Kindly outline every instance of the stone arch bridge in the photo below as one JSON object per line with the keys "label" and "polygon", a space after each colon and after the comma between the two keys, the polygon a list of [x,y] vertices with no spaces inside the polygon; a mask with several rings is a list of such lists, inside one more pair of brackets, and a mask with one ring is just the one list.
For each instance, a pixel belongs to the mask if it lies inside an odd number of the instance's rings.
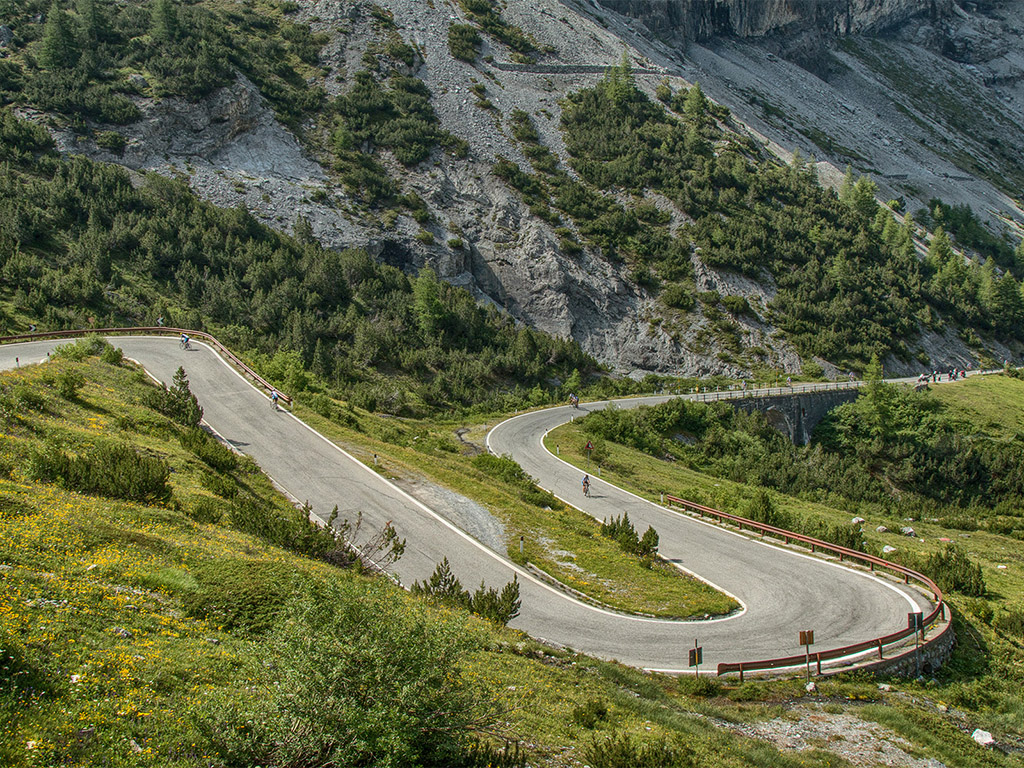
{"label": "stone arch bridge", "polygon": [[858,395],[858,388],[843,388],[841,389],[800,391],[790,392],[782,390],[777,394],[754,395],[743,397],[730,398],[732,405],[749,413],[755,411],[763,412],[772,426],[789,437],[795,444],[802,445],[809,441],[814,428],[829,411],[845,403],[854,401]]}

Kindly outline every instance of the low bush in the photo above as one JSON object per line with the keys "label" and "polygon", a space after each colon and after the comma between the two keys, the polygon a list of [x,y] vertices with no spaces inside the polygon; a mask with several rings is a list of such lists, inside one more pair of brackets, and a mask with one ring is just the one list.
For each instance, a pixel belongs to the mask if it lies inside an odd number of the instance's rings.
{"label": "low bush", "polygon": [[624,551],[645,558],[649,558],[656,554],[659,543],[659,537],[655,529],[649,526],[642,537],[638,535],[636,530],[629,518],[628,513],[603,521],[600,529],[601,535],[617,542]]}
{"label": "low bush", "polygon": [[188,507],[185,514],[191,519],[200,524],[218,524],[223,518],[225,511],[223,503],[215,499],[205,496],[199,496]]}
{"label": "low bush", "polygon": [[72,369],[65,369],[58,374],[55,381],[58,394],[65,400],[72,400],[77,398],[79,390],[84,386],[85,382],[84,375],[79,371]]}
{"label": "low bush", "polygon": [[472,25],[458,24],[451,24],[448,31],[448,45],[451,53],[454,58],[471,63],[474,62],[480,51],[481,38],[476,28]]}
{"label": "low bush", "polygon": [[167,482],[170,471],[168,464],[161,458],[138,452],[129,445],[101,444],[85,454],[75,456],[69,455],[52,446],[32,454],[29,464],[29,473],[33,479],[58,483],[71,490],[110,497],[143,502],[164,501],[170,497],[171,490]]}
{"label": "low bush", "polygon": [[981,597],[987,592],[981,566],[971,560],[966,550],[954,543],[948,543],[943,550],[930,554],[921,565],[921,570],[930,577],[945,591],[956,591],[968,596]]}
{"label": "low bush", "polygon": [[462,608],[502,625],[506,625],[519,614],[521,603],[519,596],[519,586],[516,576],[500,590],[488,588],[482,583],[475,593],[465,590],[452,572],[448,561],[445,557],[438,565],[429,579],[423,582],[415,581],[410,590],[411,594],[421,596],[454,607]]}
{"label": "low bush", "polygon": [[670,768],[674,766],[691,765],[685,754],[664,740],[653,740],[645,742],[627,735],[616,734],[601,740],[595,739],[583,749],[583,760],[592,768]]}
{"label": "low bush", "polygon": [[174,375],[172,387],[152,390],[147,401],[147,405],[182,425],[188,427],[197,427],[202,418],[203,412],[195,396],[190,389],[188,379],[183,367],[179,367]]}
{"label": "low bush", "polygon": [[571,714],[571,719],[573,723],[581,727],[589,729],[595,728],[598,723],[606,720],[608,716],[608,708],[604,701],[597,699],[589,699],[583,704],[575,706]]}
{"label": "low bush", "polygon": [[269,645],[246,676],[266,682],[250,694],[223,699],[199,715],[199,729],[225,765],[326,766],[418,766],[465,765],[463,757],[475,734],[489,730],[501,712],[485,687],[468,683],[461,661],[478,646],[461,622],[448,622],[409,603],[408,599],[383,585],[329,583],[310,590],[291,602],[287,619],[269,638]]}
{"label": "low bush", "polygon": [[231,509],[230,522],[235,529],[254,535],[269,543],[317,558],[326,558],[339,547],[339,541],[330,525],[322,527],[309,518],[310,510],[307,505],[297,509],[281,510],[248,496],[241,495],[235,499]]}
{"label": "low bush", "polygon": [[996,628],[1019,639],[1024,640],[1024,607],[1017,606],[1009,608],[997,615],[994,620],[993,623]]}
{"label": "low bush", "polygon": [[182,433],[180,439],[181,445],[195,455],[210,467],[220,472],[230,472],[235,470],[238,464],[238,456],[202,429],[198,427],[191,427]]}
{"label": "low bush", "polygon": [[272,628],[285,605],[295,594],[299,586],[295,569],[283,564],[235,559],[202,562],[190,571],[197,583],[195,591],[185,593],[182,597],[183,605],[188,612],[226,630],[250,633],[262,633]]}
{"label": "low bush", "polygon": [[486,474],[518,489],[520,498],[527,503],[542,508],[558,509],[562,506],[552,494],[537,487],[534,481],[521,467],[516,461],[509,456],[495,456],[491,454],[479,454],[473,458],[472,464]]}

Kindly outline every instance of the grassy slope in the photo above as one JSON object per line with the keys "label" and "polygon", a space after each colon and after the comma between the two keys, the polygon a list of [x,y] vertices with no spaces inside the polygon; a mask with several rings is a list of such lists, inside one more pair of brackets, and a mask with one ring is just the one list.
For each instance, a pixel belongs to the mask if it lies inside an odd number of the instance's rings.
{"label": "grassy slope", "polygon": [[[1024,607],[1024,557],[1018,540],[981,530],[969,532],[943,528],[936,518],[912,521],[919,538],[909,538],[891,533],[878,534],[874,529],[880,523],[892,528],[908,524],[877,509],[864,527],[868,541],[880,546],[885,544],[923,554],[941,549],[944,539],[959,541],[982,567],[989,592],[984,599],[949,596],[957,612],[958,648],[950,664],[940,672],[940,684],[924,695],[935,698],[924,708],[910,707],[905,700],[895,707],[872,705],[857,711],[864,718],[889,725],[920,748],[921,755],[933,756],[951,765],[974,766],[979,758],[964,750],[958,738],[975,726],[994,731],[1007,740],[1020,741],[1024,730],[1024,710],[1018,688],[1024,680],[1024,637],[1000,624],[1000,618]],[[603,478],[655,501],[663,491],[732,512],[739,513],[756,488],[707,475],[607,442],[607,456]],[[935,395],[975,426],[996,437],[1010,440],[1021,434],[1024,423],[1024,382],[1006,376],[974,378],[934,388]],[[846,509],[773,493],[778,509],[801,515],[814,515],[834,523],[848,522],[853,513]],[[559,445],[561,458],[583,467],[586,461],[582,448],[587,440],[577,423],[550,432],[545,443],[552,452]],[[961,709],[954,718],[940,715],[949,704]]]}
{"label": "grassy slope", "polygon": [[[411,611],[415,602],[394,588],[276,548],[222,525],[195,524],[178,508],[205,494],[202,479],[208,471],[178,445],[172,425],[137,402],[145,385],[140,375],[95,362],[62,361],[0,375],[4,403],[21,403],[14,418],[8,414],[0,454],[0,550],[0,635],[5,683],[0,689],[0,762],[6,765],[119,765],[204,766],[221,764],[205,741],[199,724],[220,698],[253,696],[268,684],[263,635],[226,620],[199,619],[188,607],[210,569],[227,564],[270,569],[296,584],[343,583],[360,591],[393,593],[392,611]],[[464,656],[458,670],[470,684],[490,692],[504,710],[499,733],[526,742],[536,762],[570,766],[595,738],[600,743],[610,734],[630,734],[648,741],[666,738],[692,757],[693,766],[841,766],[845,763],[822,749],[788,758],[774,749],[715,727],[699,714],[736,722],[778,716],[776,702],[804,695],[797,682],[731,689],[646,675],[617,665],[543,648],[517,632],[496,628],[457,612],[437,609],[433,621],[473,637],[476,649]],[[124,439],[167,459],[173,468],[171,502],[161,505],[144,505],[82,495],[25,479],[24,457],[45,438],[81,448],[101,437]],[[287,504],[262,476],[244,466],[232,476],[263,503],[286,510]],[[70,368],[84,372],[87,382],[76,401],[67,401],[55,393],[56,372]],[[588,727],[579,713],[589,704],[602,714]],[[252,595],[258,599],[266,585],[254,582]],[[749,701],[753,694],[771,700],[767,706]],[[837,684],[825,683],[824,690],[842,696]]]}

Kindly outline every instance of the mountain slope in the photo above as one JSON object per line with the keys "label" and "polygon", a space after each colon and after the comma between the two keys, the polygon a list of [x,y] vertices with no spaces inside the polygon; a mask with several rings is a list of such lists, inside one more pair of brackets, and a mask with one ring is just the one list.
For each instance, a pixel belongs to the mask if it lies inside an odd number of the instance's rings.
{"label": "mountain slope", "polygon": [[[496,7],[480,0],[436,5],[393,1],[383,7],[360,3],[262,4],[236,24],[287,66],[282,80],[241,55],[225,59],[240,76],[203,81],[210,89],[168,88],[166,73],[145,60],[122,86],[142,118],[118,127],[87,116],[55,122],[60,149],[185,177],[201,195],[223,206],[243,205],[276,228],[300,228],[330,247],[364,246],[379,259],[412,272],[429,263],[444,280],[463,285],[535,327],[579,341],[587,351],[620,369],[746,375],[766,367],[798,372],[815,354],[770,312],[736,312],[710,304],[666,313],[664,294],[629,255],[621,261],[583,236],[579,221],[543,215],[492,172],[502,156],[526,171],[531,163],[509,120],[518,109],[530,116],[540,144],[574,177],[575,172],[562,128],[560,99],[600,82],[605,68],[622,60],[624,37],[636,47],[627,52],[639,90],[653,96],[666,73],[679,72],[705,83],[715,97],[721,79],[686,62],[680,67],[676,51],[631,29],[616,15],[553,0]],[[996,338],[971,336],[973,351],[956,337],[960,317],[950,326],[925,320],[921,336],[888,324],[893,343],[879,342],[879,352],[898,351],[889,368],[915,370],[914,355],[926,365],[964,364],[985,347],[999,358],[1013,353]],[[740,297],[748,307],[768,305],[778,293],[775,274],[710,265],[693,253],[690,292]],[[817,115],[804,121],[782,120],[781,140],[812,138],[833,149],[838,163],[848,158],[844,141],[817,127]],[[665,231],[674,238],[689,215],[654,190],[609,190],[593,184],[596,194],[633,205],[623,195],[644,195],[671,217]],[[28,58],[42,45],[43,25],[25,14],[7,60],[25,60],[25,73],[35,78]],[[771,118],[776,95],[755,92],[736,102],[742,118],[770,130],[745,113],[750,98]],[[463,60],[452,55],[450,29],[479,29]],[[156,31],[137,21],[124,41],[152,40]],[[729,41],[714,50],[763,51],[746,41]],[[863,354],[819,360],[819,364],[859,365]],[[705,50],[717,66],[723,58],[709,48],[687,48],[699,65]],[[689,83],[669,75],[667,87],[680,93]],[[801,69],[794,95],[810,88]],[[920,191],[957,201],[938,186]],[[834,170],[819,166],[819,176],[839,182]],[[358,117],[380,107],[385,110],[369,122]],[[771,163],[752,147],[751,162]],[[723,321],[732,341],[722,347]],[[15,94],[15,103],[31,103],[31,98]],[[742,137],[742,124],[728,128]]]}

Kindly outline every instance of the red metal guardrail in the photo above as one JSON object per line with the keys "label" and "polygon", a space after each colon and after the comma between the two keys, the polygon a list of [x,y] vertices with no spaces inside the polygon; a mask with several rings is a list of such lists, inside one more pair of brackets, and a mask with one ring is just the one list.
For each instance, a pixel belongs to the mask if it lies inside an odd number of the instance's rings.
{"label": "red metal guardrail", "polygon": [[[719,522],[728,521],[738,526],[740,530],[748,529],[782,538],[785,543],[795,541],[810,545],[812,553],[820,550],[837,554],[841,562],[850,559],[867,564],[873,573],[877,566],[902,575],[906,584],[912,579],[922,584],[932,593],[936,606],[923,620],[921,631],[922,641],[926,629],[932,626],[939,620],[945,620],[947,613],[941,589],[927,576],[906,567],[866,553],[832,544],[825,541],[761,523],[666,494],[665,501],[704,516],[716,518]],[[809,657],[816,665],[817,673],[821,674],[821,662],[845,657],[871,650],[877,650],[879,660],[883,659],[883,650],[885,646],[901,641],[913,636],[917,630],[908,628],[877,638],[825,651],[812,653]],[[786,657],[754,661],[719,663],[717,670],[717,675],[738,672],[742,683],[745,671],[754,671],[801,665],[808,659],[807,653]]]}
{"label": "red metal guardrail", "polygon": [[[192,338],[200,338],[208,342],[216,351],[253,380],[257,384],[268,391],[277,389],[257,373],[211,334],[201,331],[160,326],[150,327],[104,328],[83,330],[47,331],[0,337],[0,344],[56,338],[70,338],[96,335],[100,336],[123,335],[170,335],[179,336],[183,333]],[[292,403],[292,398],[277,390],[280,398],[288,403]]]}

